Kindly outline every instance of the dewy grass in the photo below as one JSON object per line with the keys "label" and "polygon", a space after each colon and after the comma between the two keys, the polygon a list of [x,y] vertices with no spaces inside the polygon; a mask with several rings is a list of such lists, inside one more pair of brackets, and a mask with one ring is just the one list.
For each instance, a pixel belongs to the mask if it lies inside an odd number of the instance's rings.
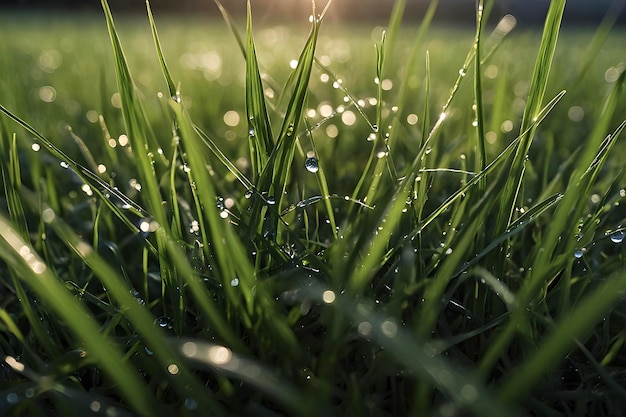
{"label": "dewy grass", "polygon": [[[133,49],[122,49],[125,38],[105,0],[101,1],[113,53],[112,65],[88,80],[68,75],[72,82],[100,86],[102,97],[84,105],[103,107],[88,118],[101,131],[94,135],[79,117],[61,130],[70,140],[59,142],[55,126],[68,115],[52,108],[24,117],[33,105],[17,70],[28,61],[0,61],[1,81],[0,155],[4,194],[0,200],[0,415],[12,416],[327,415],[618,415],[624,412],[624,239],[625,234],[623,150],[618,141],[624,126],[622,45],[600,54],[603,42],[610,42],[610,18],[598,29],[568,92],[550,76],[567,58],[557,43],[565,1],[552,1],[533,70],[517,55],[507,64],[507,44],[521,54],[523,38],[508,36],[515,19],[507,15],[488,36],[492,1],[477,1],[476,31],[467,51],[453,49],[465,61],[441,66],[440,55],[453,47],[426,47],[438,2],[433,1],[414,35],[401,25],[406,3],[396,1],[387,32],[377,32],[369,59],[359,58],[360,71],[347,72],[336,58],[348,47],[324,34],[331,3],[318,13],[314,3],[309,32],[288,73],[267,74],[264,40],[279,33],[255,28],[249,4],[244,37],[232,16],[216,1],[239,47],[229,55],[195,55],[161,34],[148,3],[147,33],[152,37],[157,72],[135,74]],[[58,51],[44,51],[32,73],[41,78],[61,72]],[[39,88],[41,100],[63,104],[69,114],[76,107],[59,83]],[[145,92],[147,79],[158,74],[165,92],[154,103]],[[179,61],[203,69],[201,81],[183,82]],[[231,77],[240,69],[241,86],[220,87],[211,77]],[[113,109],[105,98],[114,82],[117,87]],[[610,68],[595,68],[594,61],[609,56]],[[581,96],[589,103],[581,125]]]}

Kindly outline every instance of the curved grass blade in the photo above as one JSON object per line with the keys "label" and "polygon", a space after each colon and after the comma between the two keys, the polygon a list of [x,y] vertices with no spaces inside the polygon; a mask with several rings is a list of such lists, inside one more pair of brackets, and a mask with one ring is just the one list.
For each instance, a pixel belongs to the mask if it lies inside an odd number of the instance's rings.
{"label": "curved grass blade", "polygon": [[37,255],[32,247],[17,234],[10,223],[0,213],[0,244],[2,248],[0,256],[37,295],[51,311],[61,318],[76,336],[83,342],[88,355],[93,355],[110,378],[117,383],[120,394],[138,411],[146,416],[159,415],[143,383],[134,371],[126,365],[119,352],[108,339],[101,334],[98,324],[93,320],[84,306],[68,293],[61,281],[43,261]]}
{"label": "curved grass blade", "polygon": [[[149,349],[154,353],[153,357],[158,361],[158,368],[147,369],[154,377],[162,378],[163,374],[168,375],[169,380],[176,389],[181,398],[191,395],[197,400],[201,407],[219,413],[222,409],[211,396],[207,396],[204,388],[182,364],[182,359],[178,353],[167,344],[164,332],[159,331],[154,324],[154,318],[144,306],[137,301],[124,281],[111,266],[49,209],[43,209],[49,211],[46,217],[47,223],[59,236],[63,241],[96,275],[120,307],[121,312],[130,321]],[[168,252],[172,253],[174,259],[185,259],[185,255],[181,253],[177,244],[171,244],[169,240],[164,238],[165,242],[161,244]],[[211,323],[217,330],[226,328],[220,322],[220,318],[215,314],[210,317],[215,321]],[[181,272],[189,272],[190,267],[181,268]],[[188,276],[190,281],[194,279],[192,274],[182,276]],[[72,311],[80,311],[76,307],[72,307]],[[223,335],[228,337],[229,332],[225,331]]]}
{"label": "curved grass blade", "polygon": [[522,366],[517,368],[507,377],[498,393],[498,397],[505,403],[511,403],[525,397],[535,385],[547,372],[555,367],[559,362],[575,345],[577,339],[583,336],[605,316],[624,295],[624,288],[626,288],[626,271],[622,270],[614,273],[598,288],[586,297],[550,334],[541,344],[537,352]]}
{"label": "curved grass blade", "polygon": [[[76,173],[86,184],[90,185],[92,189],[113,212],[117,214],[119,218],[127,224],[131,230],[137,230],[136,226],[129,220],[114,202],[119,202],[128,210],[132,213],[144,217],[149,216],[148,212],[135,202],[127,197],[117,189],[111,186],[96,174],[91,171],[82,165],[76,162],[29,124],[6,108],[0,104],[0,111],[35,137],[39,143],[43,144],[51,154],[59,159]],[[110,195],[107,198],[106,194]]]}
{"label": "curved grass blade", "polygon": [[315,408],[310,405],[310,398],[304,396],[293,386],[261,363],[233,352],[228,347],[193,339],[177,340],[170,341],[172,345],[176,346],[185,357],[199,366],[241,381],[272,397],[291,411],[292,415],[311,415]]}
{"label": "curved grass blade", "polygon": [[165,61],[157,31],[156,26],[149,2],[149,0],[146,0],[146,6],[153,38],[153,41],[156,47],[157,53],[161,67],[162,72],[168,87],[170,97],[176,100],[178,99],[178,92]]}
{"label": "curved grass blade", "polygon": [[237,29],[235,25],[231,16],[219,0],[214,0],[214,2],[217,6],[222,16],[228,27],[234,36],[242,54],[245,58],[246,54],[246,48],[245,43],[242,36]]}

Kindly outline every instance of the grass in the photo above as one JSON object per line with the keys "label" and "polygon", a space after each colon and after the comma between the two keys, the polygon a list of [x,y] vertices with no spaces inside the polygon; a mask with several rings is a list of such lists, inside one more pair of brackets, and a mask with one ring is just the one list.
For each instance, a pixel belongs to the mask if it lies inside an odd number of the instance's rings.
{"label": "grass", "polygon": [[[148,14],[146,21],[115,19],[103,0],[104,19],[87,18],[81,27],[33,19],[1,25],[0,130],[4,195],[0,201],[0,352],[0,414],[10,416],[321,415],[619,415],[625,412],[624,298],[624,151],[618,140],[626,124],[621,36],[608,19],[596,32],[560,30],[564,1],[552,1],[543,31],[515,33],[511,16],[494,28],[485,24],[492,2],[478,2],[475,32],[431,26],[436,0],[417,28],[401,26],[405,1],[397,1],[386,30],[332,25],[332,8],[313,10],[308,36],[297,26],[257,27],[249,10],[245,29],[218,4],[226,22],[204,34],[205,22],[181,22]],[[61,40],[48,36],[56,24],[61,26]]]}

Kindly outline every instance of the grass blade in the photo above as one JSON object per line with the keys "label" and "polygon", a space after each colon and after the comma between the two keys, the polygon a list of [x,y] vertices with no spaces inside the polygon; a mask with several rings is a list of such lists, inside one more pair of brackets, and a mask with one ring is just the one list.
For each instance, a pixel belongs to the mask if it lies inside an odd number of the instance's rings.
{"label": "grass blade", "polygon": [[144,416],[159,415],[143,383],[132,369],[126,366],[119,351],[115,348],[107,338],[101,335],[99,327],[91,318],[84,306],[71,296],[51,270],[37,255],[29,244],[15,232],[11,224],[0,214],[0,244],[2,248],[0,255],[6,263],[16,270],[19,276],[37,295],[44,302],[46,306],[65,322],[84,344],[88,355],[92,356],[101,364],[103,369],[113,381],[117,383],[119,391],[136,410],[141,410]]}
{"label": "grass blade", "polygon": [[503,190],[501,207],[496,224],[495,233],[500,234],[512,220],[519,194],[525,169],[525,160],[531,145],[535,129],[530,129],[541,108],[547,86],[553,58],[565,6],[565,0],[557,0],[550,3],[543,31],[541,43],[532,78],[530,91],[528,96],[520,129],[524,134],[515,155],[509,174],[510,179]]}
{"label": "grass blade", "polygon": [[250,156],[253,174],[253,181],[256,181],[266,166],[269,157],[274,147],[272,130],[269,120],[265,99],[265,90],[262,83],[260,70],[258,64],[252,31],[252,19],[250,5],[248,0],[247,7],[246,54],[246,112],[248,119],[249,142],[250,148]]}

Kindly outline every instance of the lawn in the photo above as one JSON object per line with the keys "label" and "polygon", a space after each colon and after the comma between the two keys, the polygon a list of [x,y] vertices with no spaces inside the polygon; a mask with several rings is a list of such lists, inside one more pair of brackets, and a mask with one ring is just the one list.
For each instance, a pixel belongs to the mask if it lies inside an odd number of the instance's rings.
{"label": "lawn", "polygon": [[318,8],[319,19],[267,24],[256,19],[187,17],[111,15],[105,0],[102,14],[0,15],[0,145],[3,185],[0,216],[0,416],[322,415],[462,415],[612,416],[626,414],[626,332],[624,248],[626,191],[621,134],[626,122],[624,30],[606,21],[598,27],[559,29],[564,1],[552,1],[544,28],[519,29],[510,15],[492,26],[477,12],[477,29],[432,24],[428,13],[419,24],[401,24],[404,2],[397,1],[388,25],[341,23]]}

